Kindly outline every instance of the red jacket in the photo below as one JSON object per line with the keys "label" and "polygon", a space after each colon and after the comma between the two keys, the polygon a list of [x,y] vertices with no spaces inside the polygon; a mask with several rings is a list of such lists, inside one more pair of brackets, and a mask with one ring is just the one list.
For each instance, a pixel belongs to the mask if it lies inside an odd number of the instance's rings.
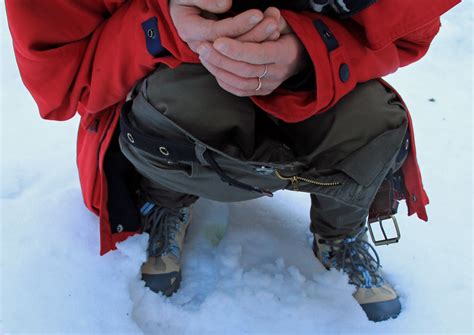
{"label": "red jacket", "polygon": [[[133,234],[136,229],[120,230],[110,219],[109,189],[114,182],[104,174],[104,158],[117,124],[120,108],[127,94],[138,80],[152,71],[159,62],[175,68],[182,62],[198,63],[198,58],[177,35],[168,11],[168,0],[49,0],[46,8],[43,0],[6,0],[6,8],[16,56],[23,82],[36,100],[41,117],[52,120],[67,120],[78,112],[81,116],[77,146],[77,160],[81,185],[86,206],[100,217],[101,255],[115,248],[115,243]],[[279,89],[269,96],[252,98],[254,102],[267,112],[288,122],[296,122],[327,110],[358,83],[384,76],[421,58],[427,51],[440,26],[439,16],[459,2],[459,0],[380,0],[349,19],[335,20],[316,13],[283,11],[283,16],[304,45],[314,65],[316,76],[316,91],[296,92]],[[410,154],[403,167],[409,214],[417,213],[422,220],[427,220],[425,206],[428,202],[422,183],[416,157],[412,128],[412,142]],[[160,44],[170,53],[157,55],[150,47],[146,29],[157,20]]]}

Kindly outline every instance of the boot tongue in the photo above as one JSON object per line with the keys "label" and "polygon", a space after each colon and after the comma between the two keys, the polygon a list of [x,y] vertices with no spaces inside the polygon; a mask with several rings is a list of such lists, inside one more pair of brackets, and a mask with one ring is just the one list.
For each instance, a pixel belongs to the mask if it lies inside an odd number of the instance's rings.
{"label": "boot tongue", "polygon": [[332,267],[345,272],[349,277],[351,283],[359,287],[369,287],[381,285],[383,282],[382,277],[379,272],[379,261],[378,256],[375,250],[368,242],[367,229],[365,228],[352,235],[343,239],[331,240],[318,237],[316,241],[319,249],[321,262],[328,268]]}

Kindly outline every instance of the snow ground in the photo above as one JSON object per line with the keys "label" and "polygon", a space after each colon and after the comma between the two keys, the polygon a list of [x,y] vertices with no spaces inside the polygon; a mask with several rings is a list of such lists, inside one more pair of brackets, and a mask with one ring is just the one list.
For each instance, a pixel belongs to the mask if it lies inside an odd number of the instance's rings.
{"label": "snow ground", "polygon": [[1,243],[1,274],[0,333],[77,333],[88,334],[111,333],[163,334],[322,333],[472,333],[473,304],[472,285],[473,200],[472,139],[472,2],[466,1],[444,17],[442,29],[427,57],[387,79],[398,89],[411,109],[415,124],[419,157],[431,203],[429,207],[430,223],[425,224],[402,213],[398,216],[403,236],[399,245],[378,248],[387,277],[395,286],[401,296],[403,311],[399,318],[378,324],[368,322],[351,295],[352,290],[341,273],[325,271],[312,255],[307,227],[309,200],[305,194],[281,192],[274,198],[228,205],[201,200],[196,207],[184,260],[182,289],[169,300],[154,294],[139,280],[138,269],[145,256],[146,236],[136,236],[121,244],[118,251],[98,257],[98,220],[83,207],[75,164],[75,138],[78,119],[64,123],[46,122],[40,119],[34,102],[21,83],[13,56],[4,15],[1,20],[1,173],[0,177]]}

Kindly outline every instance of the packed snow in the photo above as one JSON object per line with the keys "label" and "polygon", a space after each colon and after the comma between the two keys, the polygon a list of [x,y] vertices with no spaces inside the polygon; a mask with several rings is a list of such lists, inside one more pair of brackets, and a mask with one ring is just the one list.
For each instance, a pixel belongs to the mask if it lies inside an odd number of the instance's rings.
{"label": "packed snow", "polygon": [[145,257],[147,235],[136,236],[120,244],[118,250],[100,258],[98,219],[83,206],[75,162],[75,146],[78,118],[62,123],[41,121],[34,102],[22,84],[14,58],[5,16],[1,17],[1,175],[0,192],[1,226],[1,276],[0,333],[74,333],[196,334],[289,333],[293,334],[338,333],[471,333],[473,316],[472,273],[473,212],[472,163],[472,2],[466,1],[443,17],[443,27],[427,56],[419,62],[387,78],[400,92],[410,108],[415,126],[419,159],[426,187],[431,199],[428,224],[407,216],[403,206],[398,218],[402,233],[400,244],[378,248],[385,275],[400,294],[403,310],[397,319],[379,323],[369,322],[352,296],[353,288],[342,273],[325,270],[312,255],[309,228],[309,197],[305,194],[282,191],[273,198],[230,204],[202,200],[195,206],[184,257],[182,288],[169,299],[151,292],[140,279],[139,268]]}

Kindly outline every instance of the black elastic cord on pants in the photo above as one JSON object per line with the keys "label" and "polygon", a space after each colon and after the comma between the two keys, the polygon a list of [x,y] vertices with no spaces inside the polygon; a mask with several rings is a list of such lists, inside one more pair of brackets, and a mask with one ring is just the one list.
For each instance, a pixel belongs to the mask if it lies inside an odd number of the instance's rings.
{"label": "black elastic cord on pants", "polygon": [[208,164],[209,164],[213,171],[217,173],[220,177],[222,181],[234,187],[249,191],[256,192],[264,196],[273,197],[273,193],[267,190],[263,190],[257,187],[252,186],[248,184],[243,183],[227,175],[217,163],[209,150],[203,152],[203,157]]}
{"label": "black elastic cord on pants", "polygon": [[[140,149],[153,155],[158,155],[158,157],[175,161],[190,162],[199,162],[194,149],[195,145],[188,142],[176,140],[171,140],[157,136],[152,136],[142,133],[134,127],[128,119],[128,114],[131,110],[132,102],[130,101],[123,105],[120,117],[121,136],[130,144]],[[213,171],[218,174],[222,181],[233,187],[236,187],[247,191],[256,192],[265,196],[273,197],[273,193],[267,190],[263,190],[254,186],[240,182],[226,174],[214,159],[210,150],[206,149],[203,154],[203,157],[210,166]]]}

